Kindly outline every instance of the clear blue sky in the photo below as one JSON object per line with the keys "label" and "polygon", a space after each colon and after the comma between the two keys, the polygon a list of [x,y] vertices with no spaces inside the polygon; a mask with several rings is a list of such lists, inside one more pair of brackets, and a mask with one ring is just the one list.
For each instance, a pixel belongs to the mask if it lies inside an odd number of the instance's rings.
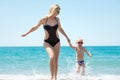
{"label": "clear blue sky", "polygon": [[[75,44],[75,40],[80,36],[84,39],[84,45],[87,46],[99,46],[104,45],[108,46],[113,45],[120,45],[120,0],[0,0],[0,46],[42,46],[43,44],[44,35],[44,31],[42,26],[36,31],[28,35],[27,37],[23,38],[22,39],[21,34],[29,30],[32,26],[36,24],[41,17],[47,14],[50,6],[55,3],[59,4],[61,8],[61,11],[59,16],[60,18],[62,27],[71,40],[72,44]],[[61,41],[61,45],[68,45],[68,44],[64,36],[60,34],[59,33]]]}

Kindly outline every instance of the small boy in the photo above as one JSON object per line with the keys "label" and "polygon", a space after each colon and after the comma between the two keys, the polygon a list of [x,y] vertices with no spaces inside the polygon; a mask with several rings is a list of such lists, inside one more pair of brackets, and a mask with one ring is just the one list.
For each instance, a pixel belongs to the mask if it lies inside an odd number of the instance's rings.
{"label": "small boy", "polygon": [[84,57],[84,53],[85,51],[88,55],[88,56],[92,57],[92,56],[83,46],[82,48],[83,43],[83,39],[79,38],[76,40],[76,45],[78,46],[73,46],[71,45],[73,44],[69,43],[72,48],[76,50],[76,73],[79,73],[80,71],[80,67],[82,69],[81,74],[81,75],[85,75],[85,70]]}

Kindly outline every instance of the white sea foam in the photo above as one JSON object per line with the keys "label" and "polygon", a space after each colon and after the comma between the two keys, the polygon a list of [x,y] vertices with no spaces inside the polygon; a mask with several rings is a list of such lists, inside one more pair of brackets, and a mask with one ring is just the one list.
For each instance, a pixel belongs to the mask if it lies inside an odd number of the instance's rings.
{"label": "white sea foam", "polygon": [[[97,76],[89,75],[82,77],[84,76],[77,76],[77,77],[76,79],[75,75],[71,74],[66,74],[68,75],[63,74],[59,74],[61,75],[58,75],[58,80],[120,80],[120,75],[101,75]],[[0,75],[0,80],[48,80],[49,78],[49,76],[47,75],[35,74],[37,75]]]}

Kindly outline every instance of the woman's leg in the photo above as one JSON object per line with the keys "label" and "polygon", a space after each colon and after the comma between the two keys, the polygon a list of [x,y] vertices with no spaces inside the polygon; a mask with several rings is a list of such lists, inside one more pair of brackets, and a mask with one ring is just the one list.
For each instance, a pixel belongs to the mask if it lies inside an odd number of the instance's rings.
{"label": "woman's leg", "polygon": [[53,48],[51,45],[45,42],[44,41],[44,46],[48,54],[50,61],[49,63],[50,67],[51,76],[51,80],[53,79],[54,75],[54,62],[55,56]]}
{"label": "woman's leg", "polygon": [[57,80],[57,76],[58,68],[58,60],[60,47],[60,42],[58,43],[54,46],[54,49],[55,56],[54,63],[54,72],[55,80]]}

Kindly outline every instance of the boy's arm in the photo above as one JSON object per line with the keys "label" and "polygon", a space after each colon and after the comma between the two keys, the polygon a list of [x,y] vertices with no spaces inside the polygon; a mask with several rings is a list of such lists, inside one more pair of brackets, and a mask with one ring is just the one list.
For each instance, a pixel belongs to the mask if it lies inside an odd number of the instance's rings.
{"label": "boy's arm", "polygon": [[84,51],[89,55],[87,56],[92,57],[91,53],[89,53],[84,47]]}

